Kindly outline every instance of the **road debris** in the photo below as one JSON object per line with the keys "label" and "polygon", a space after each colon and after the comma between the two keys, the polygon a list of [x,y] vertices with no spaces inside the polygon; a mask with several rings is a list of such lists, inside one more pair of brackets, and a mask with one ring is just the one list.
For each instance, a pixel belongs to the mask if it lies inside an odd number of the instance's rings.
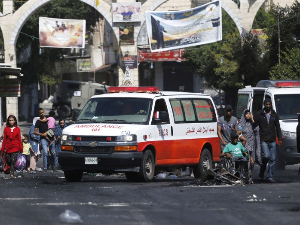
{"label": "road debris", "polygon": [[65,210],[65,212],[61,213],[59,217],[61,222],[64,223],[82,223],[81,217],[77,214],[70,210]]}

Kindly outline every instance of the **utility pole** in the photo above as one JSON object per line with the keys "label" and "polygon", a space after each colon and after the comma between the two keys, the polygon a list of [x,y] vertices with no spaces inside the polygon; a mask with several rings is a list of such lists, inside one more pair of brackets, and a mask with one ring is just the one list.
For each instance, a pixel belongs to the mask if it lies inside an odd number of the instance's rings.
{"label": "utility pole", "polygon": [[278,62],[280,65],[280,41],[281,43],[280,38],[280,28],[279,15],[278,16]]}

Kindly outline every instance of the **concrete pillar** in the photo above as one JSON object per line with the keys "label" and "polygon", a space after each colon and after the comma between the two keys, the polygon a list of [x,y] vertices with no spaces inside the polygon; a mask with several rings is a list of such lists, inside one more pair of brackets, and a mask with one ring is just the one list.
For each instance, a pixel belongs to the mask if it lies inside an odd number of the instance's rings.
{"label": "concrete pillar", "polygon": [[12,0],[3,0],[3,14],[9,13],[13,13],[14,7],[14,1]]}

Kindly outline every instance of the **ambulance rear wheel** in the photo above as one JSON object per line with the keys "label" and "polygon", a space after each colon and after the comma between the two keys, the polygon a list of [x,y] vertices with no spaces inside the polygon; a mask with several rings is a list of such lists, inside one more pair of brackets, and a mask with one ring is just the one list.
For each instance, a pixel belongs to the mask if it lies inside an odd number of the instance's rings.
{"label": "ambulance rear wheel", "polygon": [[83,174],[83,172],[79,171],[64,171],[65,179],[69,182],[80,182],[82,178]]}
{"label": "ambulance rear wheel", "polygon": [[198,165],[197,164],[194,168],[194,177],[197,179],[201,179],[199,180],[205,181],[207,177],[207,170],[212,169],[212,158],[211,154],[208,149],[203,149],[202,151]]}
{"label": "ambulance rear wheel", "polygon": [[142,160],[140,169],[139,174],[140,181],[150,181],[153,179],[155,171],[155,163],[153,154],[151,150],[145,150]]}

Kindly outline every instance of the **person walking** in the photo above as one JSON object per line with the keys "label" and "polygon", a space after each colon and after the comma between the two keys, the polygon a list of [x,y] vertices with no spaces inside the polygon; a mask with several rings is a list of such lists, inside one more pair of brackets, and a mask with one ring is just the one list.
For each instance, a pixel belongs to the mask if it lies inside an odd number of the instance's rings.
{"label": "person walking", "polygon": [[254,123],[253,115],[251,114],[250,110],[246,109],[247,110],[244,110],[240,121],[237,125],[242,128],[241,133],[244,138],[245,136],[246,141],[245,142],[245,146],[244,146],[247,151],[249,151],[249,155],[254,159],[254,162],[256,162],[261,165],[261,152],[260,141],[259,130],[259,126],[255,126]]}
{"label": "person walking", "polygon": [[254,123],[259,126],[260,140],[262,155],[262,164],[260,170],[259,177],[263,180],[267,165],[268,164],[267,176],[267,180],[272,183],[277,182],[273,178],[273,172],[275,164],[276,150],[276,136],[278,139],[278,144],[282,146],[282,136],[279,121],[279,116],[272,108],[271,99],[264,99],[264,107],[262,110],[258,111],[254,118]]}
{"label": "person walking", "polygon": [[42,171],[42,169],[37,167],[36,168],[36,164],[39,158],[40,153],[39,148],[40,136],[33,133],[34,131],[35,126],[36,122],[39,118],[40,117],[35,117],[33,120],[33,124],[30,128],[29,135],[29,142],[32,148],[33,152],[31,152],[30,163],[30,173],[35,173],[35,171]]}
{"label": "person walking", "polygon": [[66,126],[65,121],[64,119],[60,119],[58,124],[55,129],[54,135],[55,147],[56,154],[55,161],[55,165],[58,166],[58,154],[61,150],[61,145],[60,143],[62,135],[63,130]]}
{"label": "person walking", "polygon": [[54,152],[52,149],[53,144],[50,145],[50,142],[46,139],[47,135],[48,127],[47,119],[45,116],[44,111],[41,107],[39,110],[40,120],[37,121],[35,125],[34,132],[32,132],[36,135],[39,135],[41,139],[41,143],[43,151],[43,169],[46,173],[47,169],[47,161],[48,149],[49,147],[50,159],[49,157],[50,161],[51,170],[54,171],[54,160],[55,162],[54,156]]}
{"label": "person walking", "polygon": [[26,167],[23,172],[30,172],[30,161],[31,155],[33,151],[29,141],[29,137],[26,133],[25,135],[24,133],[23,138],[24,136],[23,141],[23,153],[21,153],[25,156],[26,160]]}
{"label": "person walking", "polygon": [[4,130],[3,143],[2,142],[1,152],[5,152],[6,161],[10,167],[10,177],[14,179],[15,166],[17,158],[19,153],[23,153],[23,147],[21,139],[21,133],[20,129],[17,125],[17,120],[15,116],[11,115],[7,118],[6,126]]}
{"label": "person walking", "polygon": [[231,142],[231,131],[234,130],[238,131],[238,125],[237,127],[238,122],[237,118],[233,116],[232,115],[232,106],[230,105],[226,105],[225,110],[226,110],[226,114],[223,116],[219,117],[219,119],[217,125],[217,130],[218,136],[220,140],[221,152],[223,152],[223,150],[227,144]]}

